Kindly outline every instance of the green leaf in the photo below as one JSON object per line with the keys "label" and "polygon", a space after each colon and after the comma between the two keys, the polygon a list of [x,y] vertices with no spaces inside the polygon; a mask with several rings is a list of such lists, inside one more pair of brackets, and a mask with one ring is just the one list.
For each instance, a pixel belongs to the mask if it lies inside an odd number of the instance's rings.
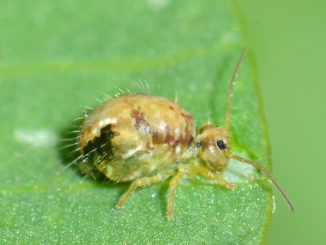
{"label": "green leaf", "polygon": [[[242,49],[240,26],[225,1],[177,1],[167,0],[117,1],[37,0],[32,3],[21,1],[2,1],[0,21],[0,112],[1,116],[0,125],[0,239],[1,243],[60,243],[161,244],[165,243],[254,244],[263,242],[271,213],[271,191],[266,177],[253,168],[235,161],[231,162],[224,175],[235,184],[235,191],[225,189],[200,177],[193,179],[184,179],[177,189],[173,220],[168,222],[166,215],[168,181],[138,189],[119,211],[114,208],[119,198],[128,188],[128,184],[122,184],[84,179],[74,167],[64,168],[73,158],[73,147],[60,150],[67,142],[58,141],[69,136],[72,127],[79,124],[74,119],[83,115],[81,106],[98,106],[97,99],[103,99],[105,94],[114,95],[119,89],[144,92],[174,99],[177,93],[178,103],[194,116],[197,127],[208,120],[219,125],[224,123],[226,95],[227,87]],[[255,161],[270,169],[269,150],[257,87],[252,57],[248,54],[241,69],[232,95],[231,128],[231,150]]]}

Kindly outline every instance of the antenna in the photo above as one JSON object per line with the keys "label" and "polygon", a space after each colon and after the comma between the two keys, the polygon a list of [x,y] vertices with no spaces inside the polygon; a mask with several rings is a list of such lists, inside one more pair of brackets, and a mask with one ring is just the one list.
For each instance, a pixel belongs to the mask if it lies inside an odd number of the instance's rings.
{"label": "antenna", "polygon": [[[253,166],[258,169],[262,170],[264,173],[274,185],[287,203],[292,212],[294,212],[294,208],[293,205],[285,193],[277,183],[276,181],[268,171],[262,166],[252,161],[246,159],[239,156],[235,155],[229,151],[227,153],[227,157],[235,159],[244,163],[246,163]],[[245,46],[242,51],[241,55],[239,59],[233,74],[228,89],[227,97],[226,110],[225,130],[227,134],[227,142],[229,142],[229,127],[230,129],[229,120],[230,110],[231,98],[231,94],[232,88],[239,71],[241,65],[248,48],[249,47]]]}
{"label": "antenna", "polygon": [[271,181],[283,197],[284,199],[287,203],[292,212],[294,212],[294,208],[293,205],[285,193],[277,183],[276,181],[266,169],[262,166],[256,163],[249,160],[243,158],[239,156],[235,155],[230,152],[231,153],[228,153],[230,158],[232,158],[240,161],[251,165],[263,171],[265,174]]}
{"label": "antenna", "polygon": [[246,45],[243,49],[240,57],[237,64],[231,79],[231,81],[228,88],[227,98],[226,109],[226,114],[225,119],[226,117],[225,124],[225,130],[227,133],[227,141],[229,141],[229,119],[230,111],[231,97],[231,93],[234,82],[237,76],[241,65],[248,48]]}

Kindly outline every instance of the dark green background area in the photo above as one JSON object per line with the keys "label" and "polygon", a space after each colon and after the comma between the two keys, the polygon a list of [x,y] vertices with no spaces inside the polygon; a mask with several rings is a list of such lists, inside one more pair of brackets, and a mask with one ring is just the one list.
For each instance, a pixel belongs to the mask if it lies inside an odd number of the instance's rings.
{"label": "dark green background area", "polygon": [[287,193],[295,205],[296,211],[293,215],[280,197],[276,193],[276,210],[272,217],[267,239],[267,244],[325,244],[326,192],[326,161],[324,155],[325,150],[326,100],[325,65],[326,49],[326,2],[321,0],[303,1],[279,1],[238,0],[247,22],[247,29],[249,44],[253,49],[257,59],[260,86],[262,90],[264,109],[267,119],[272,151],[273,174]]}

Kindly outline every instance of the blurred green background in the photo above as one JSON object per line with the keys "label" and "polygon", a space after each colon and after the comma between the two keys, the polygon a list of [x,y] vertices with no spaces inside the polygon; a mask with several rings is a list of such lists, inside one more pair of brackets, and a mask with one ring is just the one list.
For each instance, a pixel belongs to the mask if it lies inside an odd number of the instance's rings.
{"label": "blurred green background", "polygon": [[[326,239],[324,229],[326,194],[326,172],[325,161],[322,156],[324,146],[326,114],[324,70],[326,53],[326,2],[321,0],[305,1],[282,1],[236,0],[243,15],[241,19],[245,24],[245,37],[257,60],[259,82],[261,89],[272,149],[273,174],[295,205],[296,212],[292,214],[278,193],[274,192],[276,201],[276,210],[272,217],[269,231],[267,235],[267,244],[324,244]],[[1,52],[12,65],[7,72],[22,77],[37,68],[32,65],[24,67],[20,62],[20,55],[28,61],[35,61],[53,85],[62,75],[57,69],[64,71],[69,64],[65,63],[37,63],[41,60],[57,60],[66,60],[61,54],[69,54],[70,50],[77,50],[82,56],[75,59],[96,61],[96,56],[101,56],[106,47],[105,40],[101,39],[103,46],[99,47],[85,29],[77,29],[85,26],[92,30],[83,14],[77,15],[80,23],[74,23],[69,12],[77,1],[63,1],[59,3],[66,7],[57,10],[65,13],[65,18],[59,19],[50,26],[44,26],[48,9],[47,3],[40,1],[31,3],[20,1],[11,4],[8,0],[6,7],[8,16],[16,18],[12,26],[18,26],[18,30],[9,30],[3,25],[1,41],[16,48],[10,56],[6,55],[6,46]],[[83,67],[92,64],[87,62],[76,65],[74,81],[81,83],[65,85],[56,91],[75,90],[75,98],[62,94],[42,94],[35,90],[35,96],[40,96],[41,101],[52,99],[54,103],[45,107],[49,110],[34,116],[36,120],[30,120],[26,125],[38,127],[40,121],[56,131],[58,123],[66,121],[61,115],[71,115],[69,106],[61,108],[61,112],[56,111],[56,103],[66,103],[73,107],[79,106],[83,100],[86,87],[92,95],[100,93],[99,85],[90,87],[89,78],[82,75]],[[98,76],[95,69],[104,71],[108,66],[116,66],[118,72],[110,75],[120,81],[124,75],[126,83],[136,76],[148,78],[155,77],[157,72],[132,72],[135,66],[168,67],[174,65],[163,59],[159,65],[148,60],[143,64],[137,60],[127,61],[127,68],[120,64],[121,60],[117,59],[117,64],[96,63],[97,68],[88,67],[89,71],[94,69],[94,74],[88,74],[96,82],[103,78],[102,74]],[[173,79],[184,81],[206,76],[210,79],[207,69],[216,67],[215,58],[212,54],[209,61],[187,64],[179,64],[176,69],[181,74],[175,78],[175,72],[159,70],[163,81],[169,78],[169,82],[173,85]],[[25,42],[21,33],[28,33],[29,19],[23,19],[30,14],[36,18],[31,21],[47,34],[47,52],[41,49],[35,52],[37,45],[43,45],[43,40],[38,38],[38,32],[29,33],[31,37]],[[16,177],[11,183],[33,185],[38,182],[47,183],[48,176],[39,176],[37,180],[31,178],[27,181],[16,173],[24,173],[27,177],[32,175],[33,170],[26,169],[26,165],[17,165],[15,169]],[[136,50],[124,50],[124,44],[128,42],[123,31],[129,32],[128,25],[121,33],[121,40],[115,41],[116,47],[109,47],[120,52],[113,54],[113,58],[128,57],[129,53],[138,54]],[[5,94],[2,98],[17,99],[14,104],[20,108],[15,119],[21,124],[25,121],[24,99]],[[176,50],[190,50],[206,40],[214,44],[213,35],[202,32],[203,36],[193,41],[190,46],[186,48],[181,41]],[[36,76],[25,80],[16,92],[23,94],[27,91],[31,91],[30,84],[43,83],[41,79]],[[52,148],[47,152],[41,149],[37,154],[44,158],[51,156],[49,160],[60,166],[57,156],[57,150]],[[11,160],[13,165],[17,159],[35,164],[34,159],[23,159],[28,150],[22,145]],[[66,28],[73,30],[87,44],[91,44],[88,50],[84,50],[84,44],[74,46],[74,41],[70,39],[71,34]],[[77,187],[79,179],[68,171],[60,181],[64,182],[75,181]],[[35,163],[46,173],[53,175],[53,165],[49,166],[40,161]],[[141,50],[146,50],[149,57],[155,57],[157,50],[153,50],[144,43],[140,43]],[[51,53],[57,43],[67,42],[62,53],[55,54]],[[42,109],[37,100],[29,103],[29,111]],[[7,141],[11,140],[11,132],[4,127],[0,131]],[[157,46],[162,48],[173,47],[174,43],[157,42]],[[105,37],[105,31],[111,31],[115,26],[108,26],[99,36]],[[224,43],[226,47],[235,38],[231,35]],[[29,50],[25,47],[32,47],[34,57],[29,57]],[[185,71],[198,69],[201,64],[201,69],[187,75]],[[155,29],[156,25],[148,22],[149,30]],[[185,20],[190,22],[194,21],[194,29],[200,27],[195,20]],[[15,86],[15,80],[7,81],[8,86]],[[197,111],[200,111],[202,104],[194,103]],[[113,92],[108,83],[103,90]],[[10,145],[0,147],[1,154]],[[173,57],[177,60],[188,57],[186,52],[183,57]],[[9,170],[1,165],[3,175]],[[178,89],[182,91],[184,83],[180,82]],[[149,1],[163,4],[170,1]],[[122,75],[120,71],[124,69],[130,72]],[[5,112],[11,113],[10,108],[4,108]],[[103,196],[108,192],[102,187]],[[184,11],[195,11],[190,7]],[[56,31],[47,33],[48,28]],[[63,199],[67,197],[63,194],[59,198]],[[11,125],[4,124],[9,130]],[[115,11],[110,9],[112,17]],[[164,33],[160,33],[160,38],[164,37]],[[53,178],[55,182],[61,176]],[[11,224],[15,224],[15,220],[10,220]],[[203,7],[203,14],[208,10]],[[181,33],[178,40],[183,40]],[[47,122],[52,117],[51,125]],[[190,100],[185,93],[184,98]],[[115,20],[120,21],[121,15]],[[27,210],[30,203],[26,202]],[[101,25],[101,19],[96,24]],[[203,50],[208,53],[213,50]],[[48,87],[45,82],[42,87]],[[174,96],[174,90],[169,95]],[[25,190],[33,192],[32,188]],[[54,220],[58,217],[48,217]],[[169,27],[174,28],[173,22]],[[94,98],[87,98],[89,102]],[[105,11],[102,16],[105,20]],[[72,21],[67,24],[63,21]],[[5,62],[2,68],[6,69]],[[210,10],[210,15],[215,16]],[[35,197],[34,204],[38,201]],[[168,50],[173,54],[174,50]]]}
{"label": "blurred green background", "polygon": [[321,0],[303,1],[280,1],[239,0],[238,2],[247,22],[247,31],[248,41],[257,58],[259,79],[268,126],[272,151],[272,158],[273,174],[278,180],[295,205],[296,212],[292,214],[279,195],[275,193],[277,206],[271,220],[270,229],[267,236],[267,244],[325,244],[326,192],[326,161],[324,155],[326,133],[326,83],[325,79],[326,35],[326,1]]}

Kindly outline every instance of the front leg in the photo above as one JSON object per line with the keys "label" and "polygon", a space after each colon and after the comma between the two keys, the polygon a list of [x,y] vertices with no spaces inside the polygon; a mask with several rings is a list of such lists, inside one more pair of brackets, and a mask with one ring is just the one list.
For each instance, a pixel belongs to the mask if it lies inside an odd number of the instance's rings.
{"label": "front leg", "polygon": [[219,184],[227,188],[232,189],[234,188],[232,184],[224,180],[219,174],[209,170],[209,169],[203,167],[198,165],[194,165],[180,164],[178,167],[178,173],[174,176],[170,182],[169,187],[168,204],[167,211],[167,215],[169,220],[172,218],[176,187],[178,186],[182,177],[186,175],[195,176],[196,174],[200,174],[209,179],[217,181]]}
{"label": "front leg", "polygon": [[133,181],[130,186],[126,193],[122,195],[119,201],[116,206],[116,208],[120,208],[133,192],[136,188],[141,187],[155,183],[160,182],[166,179],[172,175],[174,173],[159,173],[155,175],[154,176],[148,177],[139,178]]}
{"label": "front leg", "polygon": [[171,181],[170,181],[168,193],[168,198],[167,215],[169,221],[172,217],[173,213],[173,209],[175,196],[175,192],[176,188],[178,185],[182,177],[185,173],[184,171],[179,171],[181,170],[180,166],[179,169],[178,173],[174,176],[173,177]]}
{"label": "front leg", "polygon": [[234,186],[230,183],[224,180],[219,173],[214,172],[204,167],[200,166],[193,166],[191,169],[190,174],[193,176],[197,174],[198,173],[207,178],[208,179],[214,180],[218,182],[221,185],[229,189],[234,189]]}

